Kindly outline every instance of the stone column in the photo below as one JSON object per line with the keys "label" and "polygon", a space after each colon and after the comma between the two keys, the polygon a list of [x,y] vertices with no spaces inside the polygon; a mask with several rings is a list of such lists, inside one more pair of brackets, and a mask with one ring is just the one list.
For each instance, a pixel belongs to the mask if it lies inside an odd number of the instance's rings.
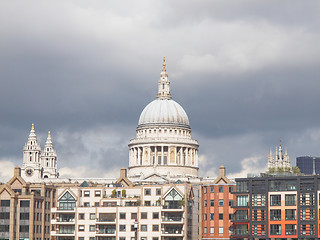
{"label": "stone column", "polygon": [[163,151],[164,147],[165,146],[161,146],[161,165],[164,165],[164,151],[163,153],[164,149]]}
{"label": "stone column", "polygon": [[175,165],[177,165],[177,147],[175,145]]}
{"label": "stone column", "polygon": [[157,150],[157,146],[155,146],[155,160],[154,165],[156,166],[158,161]]}
{"label": "stone column", "polygon": [[151,155],[151,147],[149,147],[148,156],[148,164],[151,165],[152,164]]}

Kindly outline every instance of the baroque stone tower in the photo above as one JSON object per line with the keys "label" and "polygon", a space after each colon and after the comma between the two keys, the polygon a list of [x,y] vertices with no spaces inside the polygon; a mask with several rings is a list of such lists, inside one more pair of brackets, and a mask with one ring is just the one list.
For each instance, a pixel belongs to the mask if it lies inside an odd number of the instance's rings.
{"label": "baroque stone tower", "polygon": [[21,176],[27,181],[34,182],[40,182],[44,178],[57,178],[59,174],[58,175],[57,168],[57,155],[53,147],[50,132],[49,132],[45,147],[43,151],[41,151],[41,147],[37,140],[36,132],[35,131],[34,124],[32,124],[31,130],[27,141],[23,149],[23,162],[21,170],[22,172]]}

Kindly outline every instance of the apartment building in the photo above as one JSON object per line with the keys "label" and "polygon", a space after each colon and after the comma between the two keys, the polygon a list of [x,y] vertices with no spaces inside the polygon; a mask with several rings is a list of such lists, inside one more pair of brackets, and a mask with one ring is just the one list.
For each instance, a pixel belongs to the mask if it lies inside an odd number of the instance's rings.
{"label": "apartment building", "polygon": [[265,176],[265,177],[236,179],[236,190],[234,193],[236,197],[236,201],[233,207],[235,211],[233,220],[234,230],[232,237],[236,239],[319,239],[319,212],[320,176]]}
{"label": "apartment building", "polygon": [[50,240],[50,225],[51,207],[54,207],[55,189],[50,185],[46,185],[45,183],[33,184],[25,182],[21,176],[21,169],[17,166],[14,170],[14,175],[9,182],[0,186],[0,240],[19,239]]}
{"label": "apartment building", "polygon": [[198,215],[197,208],[198,203],[194,204],[194,190],[192,186],[186,183],[152,184],[143,184],[133,185],[126,177],[126,170],[122,169],[121,177],[116,183],[107,185],[85,182],[77,184],[73,183],[56,184],[56,207],[52,208],[51,229],[51,239],[62,240],[69,240],[73,239],[82,240],[131,240],[135,239],[146,240],[172,240],[193,239],[198,236],[198,226],[194,223],[199,219],[192,217]]}
{"label": "apartment building", "polygon": [[231,220],[233,216],[234,209],[232,208],[234,200],[234,196],[232,193],[235,188],[235,182],[230,181],[226,176],[225,167],[221,166],[219,169],[219,176],[211,182],[203,182],[201,189],[201,222],[202,220],[201,229],[201,239],[229,239],[232,232]]}

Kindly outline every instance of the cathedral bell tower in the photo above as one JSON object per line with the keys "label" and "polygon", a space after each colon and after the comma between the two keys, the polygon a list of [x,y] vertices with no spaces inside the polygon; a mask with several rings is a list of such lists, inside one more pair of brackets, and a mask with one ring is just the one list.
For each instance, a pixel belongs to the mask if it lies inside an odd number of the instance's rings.
{"label": "cathedral bell tower", "polygon": [[58,177],[57,166],[57,155],[55,150],[54,149],[51,137],[51,135],[50,131],[48,131],[48,135],[44,148],[41,153],[41,164],[43,168],[43,173],[42,177],[45,178],[56,178]]}
{"label": "cathedral bell tower", "polygon": [[24,147],[23,150],[23,164],[21,169],[23,178],[27,181],[36,181],[40,179],[41,179],[42,171],[40,159],[41,147],[37,140],[37,138],[34,127],[33,123],[32,126],[27,142]]}

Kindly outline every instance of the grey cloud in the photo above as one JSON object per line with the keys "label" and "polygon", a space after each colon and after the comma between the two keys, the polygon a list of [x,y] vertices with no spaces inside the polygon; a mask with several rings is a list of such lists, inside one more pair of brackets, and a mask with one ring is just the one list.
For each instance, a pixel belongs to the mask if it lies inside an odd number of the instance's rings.
{"label": "grey cloud", "polygon": [[[49,3],[29,0],[28,4],[11,1],[2,4],[0,11],[0,82],[0,159],[14,159],[15,164],[21,164],[22,147],[27,139],[32,121],[36,123],[36,131],[44,142],[47,130],[51,130],[56,138],[55,146],[58,152],[60,167],[72,167],[75,163],[87,166],[93,161],[97,168],[120,167],[128,162],[127,144],[135,135],[135,128],[142,109],[155,98],[161,66],[162,56],[166,56],[173,98],[183,106],[189,117],[194,136],[200,143],[200,152],[206,159],[206,167],[213,169],[222,164],[226,165],[231,173],[236,173],[240,167],[240,160],[266,155],[270,147],[275,147],[281,137],[286,142],[292,159],[300,154],[319,154],[317,132],[319,125],[318,91],[319,87],[319,5],[318,1],[270,1],[266,2],[246,1],[231,2],[227,1],[205,1],[201,4],[193,1],[154,1],[126,2],[128,7],[124,8],[124,3],[116,3],[76,1]],[[86,144],[84,134],[95,135],[99,129],[107,129],[112,135],[104,146],[96,149],[99,144]],[[260,158],[256,165],[263,166],[265,159]],[[65,140],[59,138],[63,135]]]}

